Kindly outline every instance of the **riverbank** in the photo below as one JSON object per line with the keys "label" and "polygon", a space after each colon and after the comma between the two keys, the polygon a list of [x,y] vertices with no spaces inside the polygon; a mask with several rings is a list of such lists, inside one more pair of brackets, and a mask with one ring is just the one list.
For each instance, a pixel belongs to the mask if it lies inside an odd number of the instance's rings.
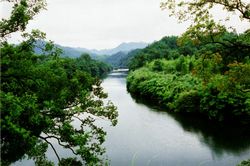
{"label": "riverbank", "polygon": [[[154,103],[165,107],[170,111],[175,112],[194,113],[203,115],[208,119],[220,122],[226,122],[234,124],[243,124],[249,127],[250,123],[250,107],[249,98],[250,92],[244,90],[244,83],[239,80],[233,81],[236,73],[235,68],[240,68],[243,66],[237,65],[229,68],[228,74],[220,74],[218,73],[204,79],[204,75],[192,74],[197,71],[199,67],[193,68],[191,63],[200,63],[192,57],[181,57],[175,60],[157,60],[147,64],[143,67],[129,73],[127,80],[127,88],[131,93],[144,99],[154,101]],[[181,70],[177,69],[181,66]]]}
{"label": "riverbank", "polygon": [[182,116],[175,113],[168,113],[165,108],[158,107],[147,102],[143,102],[132,96],[127,92],[126,77],[126,73],[111,73],[103,82],[102,86],[109,95],[109,99],[113,101],[116,106],[119,113],[118,122],[117,126],[113,128],[106,126],[107,138],[104,144],[107,151],[107,155],[110,159],[110,166],[145,165],[151,166],[164,165],[172,166],[177,165],[191,166],[195,165],[218,166],[235,166],[243,160],[247,159],[250,154],[250,136],[246,135],[245,131],[240,128],[232,128],[228,126],[218,126],[202,119],[194,117]]}

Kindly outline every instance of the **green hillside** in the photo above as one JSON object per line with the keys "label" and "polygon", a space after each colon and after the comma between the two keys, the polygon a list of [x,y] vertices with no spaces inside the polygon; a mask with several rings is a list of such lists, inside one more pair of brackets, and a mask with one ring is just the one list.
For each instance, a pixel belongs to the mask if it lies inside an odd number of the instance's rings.
{"label": "green hillside", "polygon": [[[225,121],[225,122],[249,124],[250,120],[250,54],[249,31],[239,35],[225,31],[217,37],[218,42],[204,42],[208,40],[210,36],[203,36],[204,41],[196,44],[189,39],[173,37],[166,37],[141,50],[131,59],[129,67],[131,71],[127,79],[128,90],[135,95],[149,100],[153,100],[156,104],[159,104],[165,107],[170,111],[177,112],[201,114],[209,119],[219,121]],[[216,44],[219,42],[224,42],[224,44]]]}

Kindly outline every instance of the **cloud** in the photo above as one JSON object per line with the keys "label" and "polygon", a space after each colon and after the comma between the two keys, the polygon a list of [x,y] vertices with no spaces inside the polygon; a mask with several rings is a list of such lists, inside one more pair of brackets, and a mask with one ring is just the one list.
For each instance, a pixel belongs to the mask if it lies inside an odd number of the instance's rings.
{"label": "cloud", "polygon": [[170,35],[170,33],[179,34],[185,30],[185,27],[181,26],[178,28],[174,28],[169,25],[174,25],[178,26],[175,19],[169,17],[166,11],[161,11],[160,6],[160,0],[83,0],[74,0],[70,1],[60,0],[48,0],[47,11],[43,11],[29,24],[28,29],[38,28],[47,33],[47,38],[53,40],[57,43],[70,46],[75,46],[91,48],[108,48],[118,46],[121,42],[136,41],[141,41],[150,42],[157,40],[166,35]]}
{"label": "cloud", "polygon": [[[29,24],[27,30],[35,29],[39,29],[47,33],[47,38],[54,41],[57,43],[68,46],[92,48],[102,49],[114,47],[118,45],[122,42],[137,41],[151,42],[157,40],[167,35],[179,35],[183,33],[188,26],[188,23],[178,24],[176,18],[169,17],[167,11],[162,11],[160,8],[160,2],[163,0],[70,0],[47,0],[48,5],[46,10],[39,13]],[[15,37],[11,40],[18,40]]]}

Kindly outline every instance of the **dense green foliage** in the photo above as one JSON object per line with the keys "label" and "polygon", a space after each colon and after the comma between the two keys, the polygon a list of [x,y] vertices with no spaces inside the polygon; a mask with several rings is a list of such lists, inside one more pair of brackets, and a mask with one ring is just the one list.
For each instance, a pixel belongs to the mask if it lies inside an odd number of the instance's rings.
{"label": "dense green foliage", "polygon": [[[175,4],[174,1],[169,0],[168,2],[162,5],[173,11],[179,18],[181,20],[185,20],[186,15],[181,10],[176,14],[175,7],[190,6],[190,14],[195,16],[194,22],[184,34],[180,38],[174,37],[166,37],[142,50],[130,61],[130,69],[135,71],[131,71],[127,79],[129,91],[135,94],[154,101],[165,106],[170,110],[177,112],[189,112],[202,114],[209,119],[220,121],[228,121],[234,123],[250,124],[250,78],[250,34],[249,30],[241,34],[230,32],[222,25],[215,23],[209,14],[206,4],[216,2],[210,1],[196,0],[200,2]],[[199,12],[206,12],[200,18]]]}
{"label": "dense green foliage", "polygon": [[[56,139],[66,148],[74,149],[74,153],[82,157],[86,163],[95,163],[99,162],[99,156],[105,151],[100,146],[104,140],[105,132],[93,124],[96,116],[101,116],[110,119],[114,125],[117,114],[114,107],[110,102],[105,106],[101,98],[106,98],[107,95],[103,93],[101,88],[100,83],[96,77],[108,70],[101,63],[91,60],[89,56],[84,55],[77,59],[62,58],[56,53],[48,55],[35,55],[32,48],[32,42],[26,41],[16,46],[3,43],[1,47],[1,144],[2,165],[6,165],[19,159],[25,154],[36,159],[32,152],[37,148],[45,147],[44,143],[49,144],[49,139],[52,138]],[[72,125],[72,121],[79,121],[83,129],[78,130]],[[82,114],[89,114],[93,116],[82,118],[78,117]],[[96,143],[91,143],[94,139]]]}
{"label": "dense green foliage", "polygon": [[5,0],[11,3],[13,3],[13,9],[11,13],[11,15],[9,19],[1,19],[0,24],[0,41],[4,41],[1,39],[3,39],[8,35],[14,32],[19,31],[23,32],[26,28],[27,25],[29,21],[33,19],[33,18],[40,10],[45,9],[46,3],[44,0],[36,0],[32,1],[20,0]]}
{"label": "dense green foliage", "polygon": [[[1,57],[1,86],[0,101],[1,119],[0,123],[1,127],[1,165],[9,165],[14,162],[25,157],[34,160],[36,165],[54,165],[54,163],[47,160],[46,152],[49,145],[58,159],[59,165],[102,165],[103,161],[102,154],[106,151],[101,145],[105,139],[106,132],[95,123],[96,119],[101,118],[108,119],[114,126],[117,122],[117,115],[116,108],[111,102],[104,100],[107,96],[103,91],[100,85],[101,81],[98,78],[111,68],[103,63],[93,60],[87,55],[83,55],[77,59],[63,58],[59,55],[63,52],[50,42],[46,43],[40,55],[35,54],[34,49],[37,40],[45,40],[45,34],[37,30],[33,30],[31,34],[23,33],[24,41],[17,45],[8,44],[4,39],[8,34],[18,31],[24,31],[29,20],[46,4],[41,0],[30,1],[26,0],[8,1],[14,4],[12,14],[9,20],[2,19],[0,23],[1,41],[0,47]],[[71,150],[72,154],[78,156],[78,160],[74,158],[61,159],[54,146],[55,140],[61,147]]]}
{"label": "dense green foliage", "polygon": [[242,161],[241,163],[236,166],[249,166],[250,164],[250,159],[248,160]]}
{"label": "dense green foliage", "polygon": [[196,49],[197,46],[193,45],[191,42],[187,42],[184,47],[179,48],[178,45],[177,38],[176,36],[173,36],[169,37],[165,37],[163,38],[159,41],[155,42],[144,49],[142,49],[136,52],[130,60],[129,67],[132,70],[134,70],[138,68],[155,59],[159,59],[164,58],[169,59],[173,59],[177,58],[179,54],[186,55],[192,55]]}
{"label": "dense green foliage", "polygon": [[141,49],[137,49],[133,50],[127,53],[128,52],[119,52],[110,56],[109,56],[103,60],[105,61],[105,62],[109,64],[114,68],[127,68],[129,67],[129,63],[133,57],[137,55],[138,51],[139,53]]}
{"label": "dense green foliage", "polygon": [[137,49],[133,50],[129,52],[128,53],[125,57],[121,58],[118,64],[120,66],[123,68],[129,68],[129,64],[132,58],[136,56],[138,52],[140,52],[141,49]]}
{"label": "dense green foliage", "polygon": [[106,75],[107,73],[111,71],[112,67],[109,65],[103,62],[91,59],[91,57],[87,54],[82,54],[80,57],[75,59],[76,67],[81,70],[86,72],[91,73],[92,76],[95,76],[100,78]]}
{"label": "dense green foliage", "polygon": [[203,62],[199,58],[198,60],[193,57],[186,57],[182,56],[175,60],[155,60],[143,67],[130,73],[127,79],[128,84],[127,85],[130,92],[154,101],[176,112],[188,112],[199,113],[204,115],[211,119],[219,121],[236,121],[244,123],[250,123],[250,107],[249,103],[250,99],[250,93],[249,89],[250,82],[249,77],[242,77],[250,74],[250,62],[243,64],[238,63],[230,64],[228,67],[229,69],[226,74],[214,73],[210,71],[214,71],[218,65],[212,60],[207,60],[208,67],[204,68],[202,66]]}
{"label": "dense green foliage", "polygon": [[128,53],[124,52],[119,52],[117,53],[116,53],[112,55],[107,57],[104,61],[109,64],[113,66],[111,67],[118,68],[126,68],[126,66],[124,66],[121,64],[121,60],[125,58],[125,56],[126,58]]}

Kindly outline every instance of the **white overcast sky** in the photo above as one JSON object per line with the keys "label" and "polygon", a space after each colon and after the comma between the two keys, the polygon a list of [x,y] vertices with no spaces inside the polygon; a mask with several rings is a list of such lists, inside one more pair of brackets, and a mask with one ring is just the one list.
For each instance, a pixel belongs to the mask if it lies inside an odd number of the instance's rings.
{"label": "white overcast sky", "polygon": [[[182,34],[189,25],[186,23],[178,24],[176,18],[169,16],[167,11],[162,11],[160,8],[160,2],[163,0],[47,0],[47,10],[41,11],[29,24],[27,28],[28,31],[32,29],[39,29],[47,34],[47,39],[52,40],[56,43],[66,46],[92,48],[98,49],[111,48],[115,47],[123,42],[152,42],[160,39],[165,36]],[[249,28],[249,23],[242,24],[242,23],[233,22],[241,32]],[[1,16],[6,16],[9,11],[2,3],[1,8]],[[19,41],[18,37],[14,36],[9,40],[15,43]]]}

